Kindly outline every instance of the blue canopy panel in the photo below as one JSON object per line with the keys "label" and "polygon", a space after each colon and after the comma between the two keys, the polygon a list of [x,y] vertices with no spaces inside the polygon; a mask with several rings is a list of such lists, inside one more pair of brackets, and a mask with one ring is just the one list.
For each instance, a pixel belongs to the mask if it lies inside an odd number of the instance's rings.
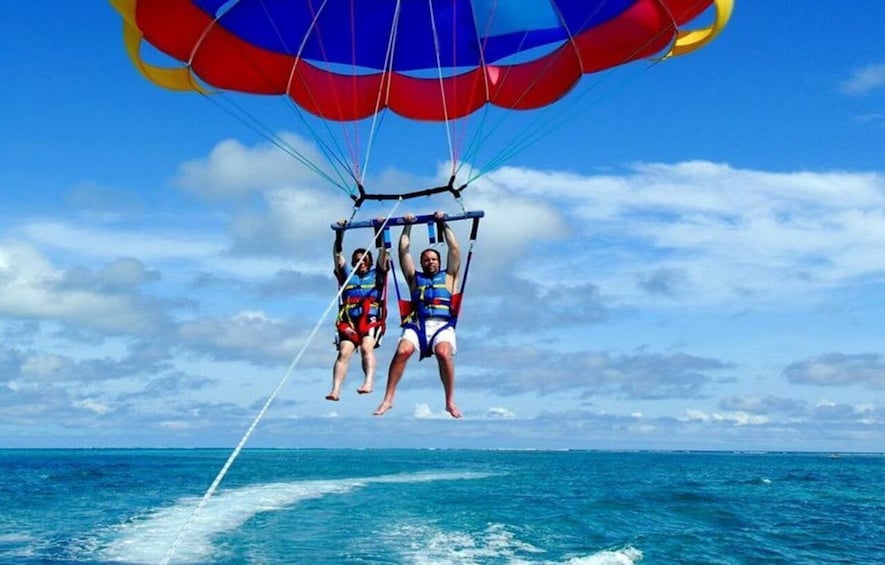
{"label": "blue canopy panel", "polygon": [[[503,61],[529,50],[545,46],[556,47],[584,31],[615,18],[630,8],[637,0],[608,0],[604,2],[589,2],[582,0],[402,0],[397,17],[397,0],[373,0],[369,2],[354,0],[243,0],[233,3],[228,0],[194,0],[194,4],[213,17],[229,32],[252,45],[277,53],[293,56],[300,52],[303,59],[314,62],[348,65],[369,70],[409,71],[444,68],[467,68]],[[393,65],[386,65],[389,44],[394,25]]]}

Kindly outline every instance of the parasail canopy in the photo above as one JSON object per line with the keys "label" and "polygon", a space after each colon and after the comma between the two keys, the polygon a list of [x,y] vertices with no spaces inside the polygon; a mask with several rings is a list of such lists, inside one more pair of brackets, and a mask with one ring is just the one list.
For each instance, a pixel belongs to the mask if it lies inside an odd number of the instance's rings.
{"label": "parasail canopy", "polygon": [[[463,117],[488,104],[510,109],[536,109],[561,99],[584,75],[644,58],[683,55],[703,46],[718,34],[731,15],[732,0],[110,0],[124,16],[129,52],[146,77],[166,88],[188,90],[210,88],[260,94],[287,94],[302,108],[325,119],[345,121],[361,119],[387,108],[409,119],[439,121]],[[162,68],[146,63],[139,54],[141,40],[182,63],[179,69]],[[717,10],[712,24],[700,29],[682,29],[712,6]]]}
{"label": "parasail canopy", "polygon": [[[233,102],[228,111],[347,194],[359,205],[366,199],[382,200],[451,192],[457,199],[468,184],[545,135],[575,112],[557,103],[587,75],[643,59],[662,60],[698,50],[718,35],[732,14],[734,0],[109,0],[124,18],[124,41],[130,58],[146,78],[167,89],[203,93],[274,95],[287,98],[326,159],[326,167],[320,166]],[[451,170],[447,184],[428,189],[367,194],[363,187],[371,148],[386,110],[417,122],[444,122]],[[515,136],[507,136],[505,147],[486,163],[472,163],[500,123],[489,126],[483,117],[468,137],[468,118],[480,109],[527,110],[550,106],[561,111],[558,119],[544,119]],[[462,167],[467,163],[473,172],[466,181],[455,183]],[[328,124],[338,121],[342,134],[335,137]],[[173,63],[155,64],[156,51]]]}

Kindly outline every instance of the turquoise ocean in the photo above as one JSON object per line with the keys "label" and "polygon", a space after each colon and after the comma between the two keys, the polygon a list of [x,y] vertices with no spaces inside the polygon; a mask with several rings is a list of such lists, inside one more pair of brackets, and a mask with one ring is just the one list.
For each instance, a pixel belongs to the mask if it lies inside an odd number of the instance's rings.
{"label": "turquoise ocean", "polygon": [[426,564],[839,563],[885,563],[885,458],[881,455],[774,453],[420,450],[243,450],[210,498],[204,496],[231,453],[227,450],[0,450],[0,563],[388,563]]}

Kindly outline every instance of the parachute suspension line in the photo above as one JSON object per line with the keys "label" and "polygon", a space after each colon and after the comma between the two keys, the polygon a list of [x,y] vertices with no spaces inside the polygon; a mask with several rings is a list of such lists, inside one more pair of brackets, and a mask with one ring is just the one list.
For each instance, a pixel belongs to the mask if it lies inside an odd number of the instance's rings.
{"label": "parachute suspension line", "polygon": [[[168,565],[183,539],[186,532],[194,522],[200,512],[215,493],[226,475],[275,399],[287,382],[332,309],[338,305],[341,299],[345,288],[356,271],[352,269],[350,274],[320,317],[303,345],[290,364],[287,370],[265,402],[211,484],[190,515],[187,521],[182,527],[161,561],[161,565]],[[387,224],[401,202],[397,202],[390,211],[379,229],[383,229]],[[365,250],[360,260],[368,253],[371,246],[366,244]]]}
{"label": "parachute suspension line", "polygon": [[[344,184],[356,183],[357,179],[352,166],[347,164],[345,160],[342,156],[344,152],[338,144],[336,139],[326,124],[326,132],[329,138],[334,143],[334,147],[325,139],[322,138],[317,129],[312,125],[303,112],[290,98],[286,97],[288,100],[288,107],[290,108],[310,134],[311,138],[315,141],[326,161],[335,171]],[[351,185],[346,191],[349,195],[353,196],[354,190]],[[320,121],[325,124],[324,119]]]}
{"label": "parachute suspension line", "polygon": [[[537,128],[530,125],[517,136],[486,164],[485,170],[493,170],[519,152],[541,139],[543,135],[531,139],[532,135],[537,133]],[[583,65],[580,55],[580,51],[574,47],[574,37],[562,14],[555,4],[551,1],[551,7],[559,19],[563,29],[568,33],[567,43],[574,48],[575,55],[582,69]],[[516,104],[523,99],[541,79],[545,72],[552,66],[554,61],[551,59],[546,66],[525,88],[516,101]],[[489,136],[503,124],[504,118],[503,115],[491,129]],[[485,173],[481,169],[468,179],[469,183]],[[587,22],[601,7],[587,16]],[[525,35],[520,43],[520,47],[524,44]],[[536,122],[544,123],[537,119]]]}
{"label": "parachute suspension line", "polygon": [[[547,114],[535,118],[531,124],[527,125],[514,141],[500,151],[475,174],[467,179],[468,184],[490,172],[530,146],[536,143],[564,124],[573,119],[575,115],[586,111],[619,92],[630,82],[637,80],[636,76],[623,80],[617,84],[617,88],[601,94],[589,104],[578,105],[584,97],[611,78],[627,62],[634,60],[635,56],[669,30],[664,30],[659,32],[637,47],[617,64],[599,73],[594,73],[598,78],[566,100],[562,100],[551,106],[552,118]],[[649,63],[643,68],[644,72],[655,66],[663,60],[659,59]],[[503,124],[503,117],[497,121],[489,135]],[[701,0],[696,0],[694,6],[698,5]]]}
{"label": "parachute suspension line", "polygon": [[448,113],[448,106],[446,100],[445,84],[443,75],[438,34],[433,8],[433,0],[428,0],[428,7],[430,14],[430,19],[434,44],[440,87],[440,92],[444,115],[444,119],[451,162],[452,162],[452,175],[454,178],[455,164],[455,156],[453,148],[452,138],[451,125]]}
{"label": "parachute suspension line", "polygon": [[[555,115],[545,120],[538,118],[531,125],[526,127],[523,134],[506,151],[501,151],[495,159],[489,161],[487,169],[492,170],[515,155],[541,140],[555,130],[574,118],[576,114],[585,112],[594,107],[618,93],[630,83],[636,80],[639,75],[633,75],[620,81],[613,88],[601,93],[588,104],[584,104],[578,107],[578,103],[591,92],[595,90],[616,74],[621,74],[618,65],[598,74],[597,78],[577,93],[567,104],[561,103],[557,105]],[[654,60],[643,66],[643,73],[660,64],[663,60]],[[633,58],[631,53],[623,63]],[[472,177],[467,182],[471,182],[478,177]],[[633,54],[638,52],[645,46],[641,46]],[[566,111],[573,108],[575,111]]]}
{"label": "parachute suspension line", "polygon": [[[453,128],[455,132],[452,151],[453,155],[452,174],[457,175],[460,165],[463,161],[463,153],[464,141],[467,135],[469,120],[469,115],[458,118],[454,121]],[[457,67],[457,35],[456,26],[452,26],[450,42],[452,48],[451,59],[453,67]],[[454,22],[458,19],[457,10],[457,3],[452,3],[452,12],[451,17]],[[488,81],[486,76],[484,76],[483,84],[485,87],[486,94],[488,94]],[[481,49],[479,49],[480,62],[483,60],[483,54]],[[470,11],[474,16],[475,22],[475,15],[471,9]]]}
{"label": "parachute suspension line", "polygon": [[[361,168],[360,157],[360,132],[358,122],[354,122],[351,128],[352,137],[348,136],[346,138],[349,144],[351,162],[353,163],[354,176],[357,182],[361,184],[365,174]],[[356,70],[356,18],[354,2],[350,2],[351,61],[352,75],[351,81],[355,82]],[[342,122],[342,130],[347,130],[346,126]],[[325,54],[325,48],[323,42],[321,45]]]}
{"label": "parachute suspension line", "polygon": [[[343,152],[337,144],[334,149],[319,135],[316,130],[305,117],[305,113],[296,105],[290,96],[285,96],[289,106],[309,132],[318,145],[326,160],[335,170],[344,183],[341,171],[345,171],[352,182],[356,180],[352,169],[341,156]],[[260,0],[261,6],[276,35],[277,39],[285,48],[287,53],[294,55],[294,61],[287,80],[287,92],[291,92],[294,78],[296,74],[296,68],[311,31],[315,28],[316,21],[327,5],[328,0],[324,0],[316,12],[308,29],[297,50],[293,51],[287,44],[275,21],[266,7],[264,0]],[[326,125],[329,139],[336,140]],[[353,192],[351,188],[349,192],[352,196]]]}
{"label": "parachute suspension line", "polygon": [[[360,184],[357,169],[358,165],[351,148],[350,165],[344,157],[346,151],[341,146],[328,121],[323,119],[319,120],[324,129],[326,138],[332,142],[331,144],[325,140],[307,118],[306,114],[294,101],[291,97],[287,96],[287,100],[291,109],[317,142],[327,161],[334,167],[336,162],[342,170],[347,171],[347,175],[354,184]],[[318,19],[328,4],[328,0],[323,0],[318,9],[313,10],[313,2],[309,3],[313,12],[313,18],[300,43],[294,54],[294,62],[290,71],[287,83],[287,92],[291,92],[297,73],[297,66],[309,38],[315,30]],[[274,28],[277,32],[279,41],[285,45],[285,41],[274,23]],[[313,101],[317,100],[311,90],[306,92]],[[352,186],[349,191],[350,197],[354,198],[355,192]],[[322,38],[318,36],[317,41],[322,47]],[[345,131],[344,139],[348,138]],[[287,51],[293,51],[287,47]]]}
{"label": "parachute suspension line", "polygon": [[[481,145],[478,140],[484,138],[484,131],[489,119],[491,93],[489,73],[485,71],[488,67],[485,58],[485,48],[497,10],[497,2],[494,2],[482,34],[480,34],[480,27],[474,11],[473,15],[473,28],[477,34],[475,38],[480,61],[480,65],[483,70],[483,84],[486,102],[483,106],[475,131],[470,140],[455,171],[455,175],[460,174],[465,164],[469,167],[468,178],[473,175],[473,164]],[[464,131],[466,135],[466,126]]]}
{"label": "parachute suspension line", "polygon": [[[462,191],[467,187],[466,183],[456,187],[455,182],[456,178],[453,172],[446,184],[439,186],[398,194],[388,194],[382,193],[370,194],[365,191],[362,181],[357,183],[358,195],[351,195],[357,209],[365,200],[384,200],[407,199],[447,192],[452,193],[457,199]],[[452,159],[454,172],[454,156],[448,114],[448,109],[446,105],[439,46],[433,14],[433,0],[428,0],[428,3],[436,48],[437,66],[440,79],[440,88],[444,105],[445,119],[450,155]],[[400,20],[402,0],[397,0],[389,39],[384,71],[388,73],[392,72],[393,57],[396,44],[395,40]],[[369,142],[366,153],[364,171],[368,166],[368,161],[374,140],[374,136],[380,127],[380,121],[384,119],[385,114],[377,110],[373,119]],[[376,109],[380,109],[386,105],[390,92],[390,80],[382,81],[379,97],[376,101]]]}
{"label": "parachute suspension line", "polygon": [[[539,116],[521,132],[508,146],[501,150],[492,158],[472,177],[467,180],[468,183],[472,182],[507,162],[515,156],[543,139],[553,131],[573,119],[577,114],[596,106],[604,100],[620,91],[620,88],[625,86],[627,82],[620,83],[618,91],[611,92],[607,95],[601,95],[589,104],[584,104],[580,108],[576,108],[578,100],[582,98],[589,92],[604,83],[615,69],[609,69],[599,78],[579,93],[576,93],[575,98],[568,103],[561,101],[551,111],[553,115],[546,115],[544,120]],[[496,125],[494,129],[501,125],[502,118]],[[570,108],[574,111],[566,112]]]}
{"label": "parachute suspension line", "polygon": [[[257,118],[234,101],[225,96],[225,104],[220,103],[216,94],[210,95],[203,89],[197,90],[208,100],[250,129],[293,158],[298,162],[340,190],[351,195],[352,191],[334,162],[324,150],[327,159],[339,178],[338,182],[324,171],[314,162],[289,144],[276,133],[272,131]],[[191,52],[186,66],[190,68],[199,48],[207,35],[223,14],[230,10],[239,0],[227,4],[217,13],[211,24],[204,29]],[[338,163],[345,169],[345,165]]]}
{"label": "parachute suspension line", "polygon": [[[481,127],[477,131],[471,141],[470,148],[470,160],[473,161],[480,149],[484,144],[504,122],[506,117],[502,115],[491,127],[488,132],[484,132],[486,124],[489,119],[490,113],[489,107],[491,104],[487,103],[484,108],[484,112],[483,117],[480,123]],[[490,170],[496,168],[488,166],[479,168],[476,172],[472,164],[466,185],[470,183],[484,174],[483,169]],[[517,103],[525,96],[540,79],[540,76],[544,73],[539,73],[537,77],[529,84],[528,84],[523,92],[517,99]],[[487,26],[485,37],[488,39],[492,21],[494,17],[494,11],[489,19]],[[488,73],[484,73],[486,80],[487,101],[490,101],[491,95],[488,85]],[[510,71],[513,67],[511,66],[500,80],[505,82]],[[520,48],[523,46],[526,40],[525,34],[520,41]],[[487,68],[486,62],[483,58],[481,62],[483,70]],[[484,44],[480,50],[481,56],[484,54]],[[507,150],[505,148],[498,153],[503,153]],[[497,1],[493,6],[497,9]],[[548,63],[548,68],[553,62]],[[458,170],[460,173],[461,166]],[[557,13],[561,18],[561,14]]]}
{"label": "parachute suspension line", "polygon": [[[290,110],[297,116],[302,125],[306,128],[317,145],[326,161],[340,180],[340,184],[332,181],[339,189],[348,194],[351,198],[355,198],[355,191],[352,185],[358,183],[353,166],[347,164],[346,160],[342,157],[345,153],[339,145],[327,122],[319,120],[324,125],[327,139],[324,139],[306,117],[306,112],[300,109],[289,96],[285,96]],[[287,86],[287,91],[291,91],[296,74],[296,66],[311,31],[315,26],[316,21],[329,0],[324,0],[314,15],[314,19],[297,51],[293,51],[286,43],[284,38],[280,32],[276,22],[270,15],[263,0],[258,0],[276,34],[277,39],[286,49],[287,53],[294,55],[295,63],[290,71]],[[278,147],[285,143],[288,147],[283,150],[290,154],[299,153],[286,144],[278,134],[262,133],[265,137],[272,140]],[[310,168],[325,178],[330,177],[305,156],[301,155],[300,162],[310,162]],[[256,119],[251,119],[261,126],[263,131],[270,131]],[[256,71],[260,73],[259,67],[253,67]],[[247,114],[244,110],[240,110],[243,114]],[[328,141],[333,141],[334,147]]]}
{"label": "parachute suspension line", "polygon": [[[486,103],[481,110],[476,112],[476,117],[473,121],[475,130],[471,136],[465,150],[461,154],[460,159],[454,172],[455,176],[459,176],[465,166],[469,167],[468,178],[473,175],[474,162],[480,150],[482,145],[479,140],[488,138],[483,133],[490,119],[490,104]],[[463,137],[467,137],[466,125]]]}
{"label": "parachute suspension line", "polygon": [[235,118],[248,128],[313,172],[343,192],[350,195],[352,191],[338,167],[332,167],[338,177],[338,181],[330,175],[314,162],[287,142],[279,135],[273,132],[258,119],[244,108],[232,100],[225,98],[225,105],[218,100],[227,93],[213,94],[201,94],[208,100],[222,110]]}
{"label": "parachute suspension line", "polygon": [[[370,157],[376,132],[380,129],[380,123],[382,118],[379,117],[381,108],[386,106],[386,103],[389,98],[389,80],[383,80],[379,86],[379,91],[377,97],[365,153],[363,161],[362,176],[359,180],[359,184],[363,185],[365,181],[365,175],[368,170]],[[391,31],[388,42],[383,72],[383,76],[389,76],[388,73],[392,71],[395,41],[398,31],[401,2],[397,1],[391,26]]]}

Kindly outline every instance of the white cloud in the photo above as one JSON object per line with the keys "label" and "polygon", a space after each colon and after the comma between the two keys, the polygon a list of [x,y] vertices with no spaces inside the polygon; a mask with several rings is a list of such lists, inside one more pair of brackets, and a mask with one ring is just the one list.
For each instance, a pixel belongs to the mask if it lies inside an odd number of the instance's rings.
{"label": "white cloud", "polygon": [[[673,302],[716,303],[749,293],[768,298],[852,284],[856,279],[885,276],[885,256],[880,252],[885,243],[885,176],[876,173],[812,172],[776,173],[736,169],[725,165],[703,162],[688,162],[673,164],[634,164],[625,174],[585,177],[521,171],[511,177],[530,191],[542,186],[551,204],[574,225],[572,240],[561,243],[559,248],[531,255],[538,265],[535,276],[560,280],[591,277],[603,295],[619,298],[622,303]],[[648,279],[649,273],[666,273],[670,284],[663,293]],[[563,262],[563,253],[569,251],[573,262]]]}
{"label": "white cloud", "polygon": [[[211,199],[234,199],[271,189],[297,185],[308,185],[318,183],[315,174],[277,146],[270,143],[263,143],[253,147],[246,147],[236,140],[228,139],[217,144],[206,158],[183,163],[175,180],[176,185]],[[279,135],[280,142],[296,151],[315,163],[322,163],[323,159],[312,144],[295,135],[284,133]]]}
{"label": "white cloud", "polygon": [[854,95],[865,94],[871,91],[879,88],[885,85],[885,64],[880,63],[878,64],[870,64],[854,70],[851,77],[841,83],[840,87],[844,93]]}
{"label": "white cloud", "polygon": [[143,330],[158,323],[160,317],[157,312],[146,309],[137,296],[91,289],[66,288],[64,284],[65,273],[54,266],[37,249],[25,244],[7,241],[0,244],[0,312],[12,317],[38,319],[60,322],[94,330],[113,332],[134,332]]}
{"label": "white cloud", "polygon": [[755,415],[744,412],[722,413],[709,413],[699,410],[693,409],[689,409],[680,420],[685,421],[698,421],[706,423],[715,422],[719,422],[730,423],[738,426],[751,425],[760,425],[768,423],[768,417],[760,415]]}
{"label": "white cloud", "polygon": [[112,412],[114,409],[110,406],[94,399],[87,398],[75,403],[76,406],[84,409],[99,415],[103,415]]}
{"label": "white cloud", "polygon": [[[199,272],[210,272],[216,276],[225,274],[246,280],[265,277],[275,274],[285,265],[278,259],[230,254],[230,246],[235,244],[221,232],[210,231],[202,232],[198,229],[204,220],[176,216],[167,224],[142,227],[123,225],[92,225],[84,227],[73,222],[41,221],[28,222],[18,228],[19,233],[34,245],[49,252],[62,251],[72,260],[88,263],[105,259],[111,263],[101,267],[100,272],[109,282],[115,281],[119,286],[127,276],[134,283],[133,277],[139,277],[142,282],[160,277],[159,269],[168,266],[177,273],[184,273],[183,264],[192,271],[188,278]],[[313,272],[321,270],[315,263],[293,255],[285,264]],[[303,244],[316,246],[317,239],[313,238]]]}
{"label": "white cloud", "polygon": [[[585,271],[592,277],[601,294],[624,304],[669,303],[716,303],[750,295],[765,299],[851,284],[853,280],[885,274],[885,256],[878,252],[885,244],[885,177],[876,173],[812,172],[774,173],[742,169],[703,161],[689,161],[675,164],[637,163],[620,175],[587,176],[507,167],[479,178],[464,194],[468,207],[486,209],[477,245],[477,277],[518,260],[519,268],[534,279],[564,281]],[[231,224],[234,250],[242,257],[266,254],[289,255],[309,261],[314,271],[327,253],[332,236],[327,226],[345,210],[348,200],[329,187],[322,190],[292,186],[290,173],[279,173],[286,161],[267,160],[274,147],[217,146],[216,152],[235,155],[235,165],[248,171],[278,169],[261,176],[235,174],[226,180],[233,192],[261,193],[262,207],[236,210]],[[228,173],[219,155],[211,155],[201,165],[200,183]],[[567,249],[575,261],[562,263]],[[348,236],[354,246],[359,233],[354,232]],[[459,236],[466,237],[466,223]]]}
{"label": "white cloud", "polygon": [[39,380],[40,378],[54,374],[66,364],[67,360],[62,356],[45,353],[35,353],[25,357],[22,361],[20,369],[22,375],[27,378],[35,378]]}
{"label": "white cloud", "polygon": [[[543,430],[537,420],[552,411],[545,423],[568,421],[573,430],[597,429],[652,443],[676,433],[696,434],[712,425],[733,435],[780,424],[807,428],[814,419],[846,427],[881,421],[881,409],[854,410],[844,397],[849,386],[881,387],[881,359],[817,359],[812,352],[786,372],[778,396],[717,398],[717,394],[739,394],[748,370],[721,348],[682,337],[681,331],[649,327],[626,318],[648,316],[642,306],[677,305],[696,315],[698,305],[748,304],[753,296],[788,300],[804,291],[837,290],[859,279],[877,281],[885,272],[885,182],[879,173],[757,171],[700,161],[671,164],[637,163],[618,174],[588,176],[513,168],[488,173],[464,194],[467,206],[487,210],[480,232],[462,333],[466,338],[459,356],[458,401],[472,425],[519,427],[524,437],[556,437],[568,444],[568,432]],[[53,386],[73,419],[91,414],[120,419],[135,406],[150,426],[196,434],[215,416],[219,424],[235,426],[262,383],[239,378],[245,368],[278,378],[274,368],[289,362],[304,342],[305,324],[333,295],[329,226],[351,203],[332,189],[320,190],[294,179],[260,147],[225,147],[240,169],[211,196],[226,199],[224,210],[185,208],[148,225],[114,217],[114,223],[81,223],[76,216],[22,223],[15,232],[29,241],[0,243],[0,311],[9,318],[38,320],[39,332],[0,362],[10,378],[3,385],[20,405],[27,394],[35,412],[41,387]],[[289,393],[305,425],[335,427],[368,415],[372,407],[322,403],[334,354],[328,345],[331,321],[321,343],[309,349],[308,369]],[[113,352],[106,341],[73,343],[84,330],[118,331],[128,347],[136,337],[161,352],[145,360],[143,351]],[[187,172],[195,190],[229,173],[215,154]],[[799,383],[822,385],[822,374],[839,404],[812,409]],[[413,365],[403,391],[438,385],[435,364]],[[420,428],[452,417],[418,402],[407,421]],[[182,414],[200,405],[202,422],[185,422],[159,404],[171,397]],[[395,339],[378,351],[381,380]],[[84,401],[80,388],[112,384]],[[683,323],[679,314],[657,317],[661,325]],[[346,246],[363,245],[360,232],[349,232]],[[776,379],[788,359],[760,377]],[[678,418],[686,397],[698,407]],[[47,338],[61,324],[69,333]],[[588,413],[590,407],[606,406],[606,413]],[[254,178],[246,173],[277,167]],[[198,290],[186,285],[201,276]],[[149,291],[164,298],[150,303]]]}
{"label": "white cloud", "polygon": [[413,418],[422,420],[433,419],[451,419],[451,415],[443,411],[439,412],[433,412],[429,405],[422,403],[416,403],[412,415]]}
{"label": "white cloud", "polygon": [[[286,188],[266,190],[263,194],[264,209],[237,212],[232,223],[233,249],[239,253],[252,254],[276,253],[282,255],[296,255],[302,259],[330,255],[333,235],[330,226],[337,219],[346,215],[348,209],[334,193],[318,190],[299,190]],[[363,235],[371,237],[366,230]]]}
{"label": "white cloud", "polygon": [[491,407],[485,412],[485,417],[491,419],[517,419],[517,414],[513,411],[503,407]]}
{"label": "white cloud", "polygon": [[146,228],[94,226],[84,227],[71,222],[66,223],[55,221],[34,221],[21,226],[21,234],[36,244],[93,257],[134,257],[141,261],[149,261],[159,258],[170,259],[215,256],[224,250],[216,239],[194,236],[195,229],[177,231]]}
{"label": "white cloud", "polygon": [[220,359],[232,359],[243,358],[266,362],[274,360],[278,362],[292,359],[303,342],[303,338],[295,336],[295,332],[292,326],[281,320],[275,319],[260,311],[241,311],[228,318],[203,318],[182,322],[178,330],[178,336],[184,346],[207,353]]}
{"label": "white cloud", "polygon": [[823,386],[842,386],[855,384],[869,387],[875,389],[885,389],[885,361],[880,355],[872,354],[857,354],[851,355],[835,353],[831,353],[800,362],[792,363],[784,369],[784,374],[789,381],[794,383]]}

